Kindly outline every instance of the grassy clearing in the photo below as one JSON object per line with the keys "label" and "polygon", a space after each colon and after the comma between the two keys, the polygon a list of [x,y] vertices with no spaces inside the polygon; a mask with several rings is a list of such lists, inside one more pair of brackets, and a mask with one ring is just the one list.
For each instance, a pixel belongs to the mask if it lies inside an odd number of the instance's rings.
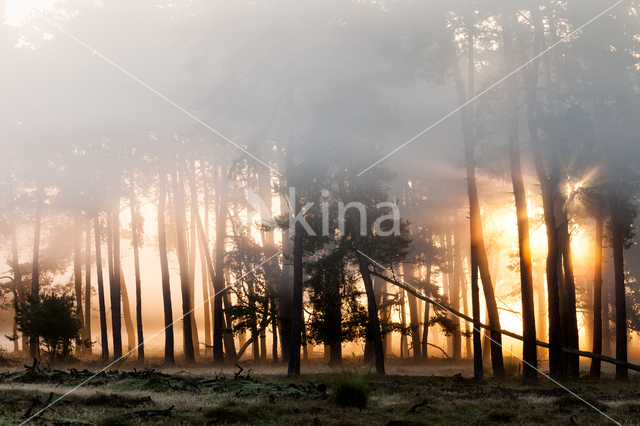
{"label": "grassy clearing", "polygon": [[[121,367],[121,371],[106,372],[51,406],[38,418],[31,421],[32,425],[210,425],[225,424],[248,425],[384,425],[388,424],[421,425],[482,425],[501,424],[534,425],[547,424],[608,425],[614,423],[597,410],[625,425],[640,425],[640,380],[636,375],[627,383],[615,383],[610,376],[596,382],[585,378],[564,384],[594,408],[550,382],[543,380],[539,387],[524,387],[516,374],[503,382],[490,379],[479,387],[462,374],[436,375],[437,371],[456,371],[454,366],[443,364],[441,368],[399,365],[388,370],[429,371],[430,376],[390,374],[382,378],[366,372],[328,371],[321,365],[313,372],[292,381],[277,368],[243,362],[244,372],[236,377],[237,368],[230,366],[216,372],[204,365],[184,371],[177,369],[135,370]],[[8,371],[0,376],[0,424],[17,425],[29,407],[34,406],[32,415],[42,408],[52,392],[54,401],[88,377],[83,371],[68,372],[58,365],[59,370],[35,372],[17,368]],[[466,373],[468,366],[462,365],[456,369]]]}

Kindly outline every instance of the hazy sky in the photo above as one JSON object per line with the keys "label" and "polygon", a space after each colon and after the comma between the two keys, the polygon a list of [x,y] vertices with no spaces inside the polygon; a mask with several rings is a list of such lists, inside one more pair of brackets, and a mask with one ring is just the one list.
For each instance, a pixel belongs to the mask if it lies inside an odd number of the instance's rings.
{"label": "hazy sky", "polygon": [[8,24],[14,26],[19,26],[24,18],[28,16],[32,9],[47,9],[52,7],[56,0],[6,0],[5,3],[6,7],[5,12],[6,19]]}

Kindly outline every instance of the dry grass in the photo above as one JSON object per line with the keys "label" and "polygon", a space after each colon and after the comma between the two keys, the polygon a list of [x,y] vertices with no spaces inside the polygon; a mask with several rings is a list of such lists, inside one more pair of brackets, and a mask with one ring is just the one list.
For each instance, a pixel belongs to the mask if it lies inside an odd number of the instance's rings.
{"label": "dry grass", "polygon": [[[425,366],[397,363],[388,365],[389,375],[382,377],[368,374],[369,369],[355,364],[347,364],[343,369],[333,370],[318,363],[305,366],[303,370],[312,372],[294,380],[286,378],[284,366],[253,365],[243,361],[243,377],[234,381],[235,366],[214,369],[207,365],[185,368],[162,369],[163,373],[176,374],[171,378],[160,376],[141,379],[118,375],[99,385],[84,385],[56,403],[40,417],[31,421],[32,425],[203,425],[226,424],[249,425],[384,425],[394,421],[403,421],[405,425],[482,425],[499,424],[536,425],[549,424],[606,425],[614,423],[597,410],[625,425],[640,425],[640,380],[634,375],[628,383],[618,383],[608,376],[599,381],[585,379],[564,384],[597,409],[592,408],[576,397],[567,394],[555,385],[543,379],[539,387],[524,387],[517,376],[500,382],[489,378],[485,384],[478,386],[468,379],[470,366],[445,364]],[[37,395],[44,402],[52,391],[55,400],[71,390],[68,385],[18,383],[0,381],[0,424],[17,425]],[[332,395],[345,371],[354,373],[357,365],[357,375],[366,375],[369,392],[369,404],[361,411],[357,408],[339,405]],[[175,417],[124,418],[127,413],[148,410],[165,410],[172,406]],[[328,393],[313,391],[312,385],[326,384]],[[165,380],[176,380],[178,391],[164,385]],[[180,384],[187,383],[204,383],[195,390]],[[132,370],[132,365],[126,365],[119,370]],[[217,377],[225,380],[202,382]],[[464,377],[453,376],[461,371]],[[250,369],[250,380],[245,376]]]}

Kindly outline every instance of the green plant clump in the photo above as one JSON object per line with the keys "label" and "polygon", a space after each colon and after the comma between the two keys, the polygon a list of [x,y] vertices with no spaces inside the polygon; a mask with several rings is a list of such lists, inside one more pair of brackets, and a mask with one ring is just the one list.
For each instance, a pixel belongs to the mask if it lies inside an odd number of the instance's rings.
{"label": "green plant clump", "polygon": [[359,375],[353,374],[344,374],[339,376],[334,385],[334,395],[335,401],[338,405],[354,407],[361,410],[367,407],[369,395],[369,387],[365,378]]}

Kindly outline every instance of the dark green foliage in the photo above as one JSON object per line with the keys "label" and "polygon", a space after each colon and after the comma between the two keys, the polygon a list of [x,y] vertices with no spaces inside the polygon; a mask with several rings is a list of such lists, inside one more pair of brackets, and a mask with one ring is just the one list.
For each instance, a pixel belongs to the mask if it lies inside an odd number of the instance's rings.
{"label": "dark green foliage", "polygon": [[343,406],[355,407],[361,410],[367,407],[369,395],[370,392],[368,383],[365,377],[355,374],[342,374],[337,379],[334,385],[334,396],[336,404]]}
{"label": "dark green foliage", "polygon": [[38,298],[28,294],[24,303],[15,302],[16,323],[19,331],[28,336],[36,335],[40,336],[40,341],[52,359],[64,358],[70,354],[74,344],[79,338],[79,332],[82,327],[81,322],[74,316],[74,298],[69,295],[43,294]]}

